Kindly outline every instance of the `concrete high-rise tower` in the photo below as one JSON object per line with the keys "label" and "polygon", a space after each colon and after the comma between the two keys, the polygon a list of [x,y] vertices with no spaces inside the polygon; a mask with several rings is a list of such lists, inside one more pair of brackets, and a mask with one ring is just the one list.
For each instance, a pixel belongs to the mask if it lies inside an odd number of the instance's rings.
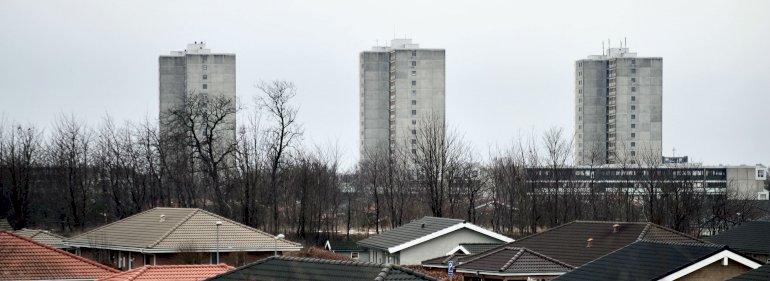
{"label": "concrete high-rise tower", "polygon": [[434,124],[441,124],[442,128],[445,121],[445,49],[423,49],[409,39],[393,39],[390,46],[382,47],[378,46],[369,51],[360,52],[360,155],[363,156],[367,150],[388,149],[391,153],[398,147],[402,147],[413,152],[417,136],[417,126],[427,120]]}
{"label": "concrete high-rise tower", "polygon": [[575,164],[581,165],[623,163],[641,163],[660,160],[662,156],[662,57],[638,57],[622,44],[620,48],[608,48],[605,54],[590,56],[575,62],[575,125],[574,129],[575,149]]}
{"label": "concrete high-rise tower", "polygon": [[170,55],[159,55],[159,98],[160,132],[166,134],[172,132],[174,128],[169,128],[167,120],[170,111],[182,106],[191,95],[198,95],[208,98],[219,96],[224,97],[231,102],[232,117],[227,120],[227,126],[224,126],[228,140],[235,142],[235,106],[236,92],[235,88],[236,70],[235,54],[219,53],[212,53],[206,46],[204,42],[196,42],[188,45],[184,51],[172,51]]}

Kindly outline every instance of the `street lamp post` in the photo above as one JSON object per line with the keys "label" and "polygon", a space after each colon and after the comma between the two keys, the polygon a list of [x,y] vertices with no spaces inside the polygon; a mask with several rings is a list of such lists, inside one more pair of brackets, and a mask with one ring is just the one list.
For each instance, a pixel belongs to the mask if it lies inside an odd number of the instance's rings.
{"label": "street lamp post", "polygon": [[283,239],[286,237],[282,234],[279,234],[274,237],[274,256],[278,256],[277,253],[277,242],[279,239]]}
{"label": "street lamp post", "polygon": [[220,263],[219,246],[219,231],[221,224],[222,226],[222,221],[216,221],[216,264],[218,264]]}

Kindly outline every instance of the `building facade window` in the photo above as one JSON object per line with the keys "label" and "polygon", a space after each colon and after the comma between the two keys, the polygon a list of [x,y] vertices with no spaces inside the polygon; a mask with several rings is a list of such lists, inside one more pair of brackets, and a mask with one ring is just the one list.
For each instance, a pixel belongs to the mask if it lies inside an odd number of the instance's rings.
{"label": "building facade window", "polygon": [[207,65],[202,65],[202,70],[207,70]]}
{"label": "building facade window", "polygon": [[418,81],[412,80],[411,83],[412,86],[416,86],[417,82]]}
{"label": "building facade window", "polygon": [[631,87],[631,91],[634,92],[636,92],[636,88],[635,87]]}
{"label": "building facade window", "polygon": [[208,77],[205,73],[203,76],[202,74],[202,79],[205,80],[207,80]]}
{"label": "building facade window", "polygon": [[631,133],[631,138],[635,138],[635,133]]}
{"label": "building facade window", "polygon": [[411,104],[414,105],[416,105],[417,101],[415,100],[411,100]]}
{"label": "building facade window", "polygon": [[412,70],[411,73],[412,76],[416,76],[416,70]]}
{"label": "building facade window", "polygon": [[416,110],[412,110],[411,112],[412,116],[415,116],[417,112]]}
{"label": "building facade window", "polygon": [[207,86],[207,84],[204,84],[202,85],[203,89],[208,89]]}
{"label": "building facade window", "polygon": [[631,124],[631,128],[636,128],[636,124]]}
{"label": "building facade window", "polygon": [[632,113],[631,118],[632,119],[636,119],[636,115],[633,115]]}
{"label": "building facade window", "polygon": [[635,147],[635,142],[631,142],[631,147]]}
{"label": "building facade window", "polygon": [[416,67],[417,63],[416,61],[412,61],[411,64],[412,67]]}
{"label": "building facade window", "polygon": [[631,101],[635,101],[636,100],[635,96],[631,96]]}
{"label": "building facade window", "polygon": [[633,104],[631,107],[631,110],[635,110],[636,108]]}

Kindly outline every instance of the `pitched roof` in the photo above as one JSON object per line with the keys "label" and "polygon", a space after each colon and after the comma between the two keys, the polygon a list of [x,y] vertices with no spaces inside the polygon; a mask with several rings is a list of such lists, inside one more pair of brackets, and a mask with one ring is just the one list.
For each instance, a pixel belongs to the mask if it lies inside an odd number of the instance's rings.
{"label": "pitched roof", "polygon": [[210,264],[208,265],[150,265],[137,268],[127,271],[115,274],[108,277],[99,279],[99,281],[189,281],[195,281],[204,280],[226,272],[234,268],[225,264]]}
{"label": "pitched roof", "polygon": [[66,237],[50,232],[46,230],[36,229],[30,229],[24,228],[14,232],[15,234],[26,237],[41,243],[51,246],[55,248],[64,249],[69,247],[62,242]]}
{"label": "pitched roof", "polygon": [[94,279],[111,275],[120,271],[109,267],[32,240],[6,231],[0,231],[0,280],[34,280],[67,279]]}
{"label": "pitched roof", "polygon": [[473,257],[470,257],[457,267],[458,272],[481,272],[484,274],[499,275],[522,274],[544,274],[559,275],[574,269],[574,267],[549,257],[526,248],[521,248],[509,245],[498,248]]}
{"label": "pitched roof", "polygon": [[[554,259],[572,266],[579,266],[637,241],[653,241],[676,242],[703,244],[712,244],[708,242],[655,224],[638,222],[578,221],[574,221],[520,239],[506,245],[511,246],[530,249]],[[592,239],[591,246],[587,247],[589,238]]]}
{"label": "pitched roof", "polygon": [[[695,266],[694,271],[712,263],[722,261],[722,257],[715,259],[715,255],[731,251],[725,247],[716,245],[669,243],[639,241],[618,250],[601,258],[597,259],[555,279],[560,281],[567,280],[656,280],[684,270],[690,266],[702,261],[708,262],[700,266]],[[755,261],[742,257],[740,257],[753,265],[760,266]]]}
{"label": "pitched roof", "polygon": [[342,261],[281,256],[273,256],[242,267],[207,280],[229,281],[234,280],[265,281],[273,281],[294,280],[301,281],[305,280],[332,281],[349,280],[353,281],[374,280],[397,280],[402,281],[435,280],[437,279],[400,266],[387,264],[385,265],[365,262],[351,261]]}
{"label": "pitched roof", "polygon": [[462,244],[458,245],[468,252],[467,254],[476,254],[490,250],[498,247],[502,245],[504,243],[460,243]]}
{"label": "pitched roof", "polygon": [[459,219],[431,217],[426,216],[401,226],[368,238],[359,241],[358,244],[364,247],[386,250],[392,253],[397,252],[413,244],[417,244],[422,240],[430,239],[433,234],[439,236],[463,228],[471,229],[504,242],[509,242],[513,240],[504,236],[484,229]]}
{"label": "pitched roof", "polygon": [[445,268],[448,266],[448,262],[451,261],[457,266],[459,259],[466,256],[465,254],[461,253],[456,253],[454,254],[448,255],[430,259],[421,262],[421,266],[426,267]]}
{"label": "pitched roof", "polygon": [[[146,253],[163,253],[193,251],[215,252],[217,245],[216,237],[217,229],[216,222],[221,221],[219,228],[219,248],[221,252],[244,251],[273,251],[276,243],[272,235],[228,219],[204,210],[195,208],[165,208],[157,207],[100,227],[77,236],[64,240],[65,244],[77,247],[96,248],[135,251],[142,251]],[[278,251],[295,251],[301,249],[301,244],[285,240],[278,240],[277,245]]]}
{"label": "pitched roof", "polygon": [[731,248],[744,253],[761,254],[770,254],[770,221],[750,221],[734,227],[707,239],[715,243],[729,246]]}
{"label": "pitched roof", "polygon": [[770,264],[766,264],[758,268],[750,271],[729,280],[734,281],[763,281],[770,280]]}

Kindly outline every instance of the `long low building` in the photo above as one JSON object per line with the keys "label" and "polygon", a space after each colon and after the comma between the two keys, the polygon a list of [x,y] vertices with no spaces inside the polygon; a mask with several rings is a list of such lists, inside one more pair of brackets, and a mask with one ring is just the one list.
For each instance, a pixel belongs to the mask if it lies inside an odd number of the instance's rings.
{"label": "long low building", "polygon": [[642,193],[652,184],[677,184],[697,188],[704,188],[709,194],[722,194],[726,193],[733,197],[744,199],[768,200],[768,192],[763,188],[767,177],[767,167],[763,165],[709,166],[691,163],[682,164],[665,164],[654,167],[647,167],[636,165],[569,166],[556,168],[546,167],[530,168],[526,169],[526,180],[531,183],[539,183],[540,186],[547,187],[557,182],[562,185],[570,184],[586,190],[603,191],[614,188],[626,188],[637,193]]}

